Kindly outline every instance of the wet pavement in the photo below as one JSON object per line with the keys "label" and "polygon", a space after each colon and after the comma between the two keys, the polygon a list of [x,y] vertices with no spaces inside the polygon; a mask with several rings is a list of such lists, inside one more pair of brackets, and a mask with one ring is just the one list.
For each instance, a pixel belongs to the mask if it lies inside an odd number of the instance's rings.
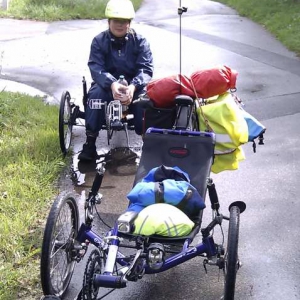
{"label": "wet pavement", "polygon": [[[188,12],[182,16],[182,43],[180,49],[178,6],[177,0],[145,0],[132,26],[150,40],[154,58],[156,78],[178,73],[181,65],[183,74],[189,75],[193,71],[224,64],[238,71],[237,92],[244,102],[246,110],[260,120],[267,128],[264,146],[259,146],[255,155],[252,151],[252,145],[245,145],[246,160],[241,163],[238,171],[213,174],[223,213],[231,201],[242,200],[247,203],[247,209],[241,218],[239,253],[243,266],[238,274],[236,299],[243,300],[296,300],[300,299],[299,232],[300,223],[298,213],[300,206],[297,196],[300,192],[299,180],[300,176],[299,142],[300,130],[300,60],[283,46],[262,27],[239,15],[233,10],[219,3],[210,1],[182,1],[182,6],[188,7]],[[107,26],[105,21],[74,21],[49,23],[0,19],[0,52],[1,62],[0,91],[4,85],[8,90],[11,84],[8,80],[20,82],[36,89],[33,93],[42,91],[54,103],[58,103],[63,90],[68,90],[80,105],[82,95],[81,82],[83,74],[89,80],[87,61],[91,39]],[[222,285],[218,271],[210,267],[206,275],[200,257],[162,274],[145,277],[137,283],[130,283],[127,288],[114,292],[105,299],[158,299],[201,299],[212,300],[219,299],[222,293]],[[140,154],[141,139],[130,132],[133,154],[123,150],[127,143],[122,132],[114,138],[112,147],[120,148],[115,152],[118,158],[130,156],[130,165],[120,163],[109,168],[102,186],[103,200],[99,208],[105,221],[111,224],[127,205],[126,195],[131,188],[134,179],[135,161]],[[77,156],[85,139],[83,127],[74,128],[72,166],[71,171],[64,179],[61,189],[75,189],[82,204],[94,177],[94,166],[79,166]],[[78,265],[65,300],[74,299],[81,285],[85,262]],[[97,142],[99,154],[109,151],[105,132],[101,132]],[[204,215],[204,225],[210,220],[211,214],[208,208]],[[104,227],[97,224],[98,231],[104,231]],[[10,88],[23,90],[24,86]]]}

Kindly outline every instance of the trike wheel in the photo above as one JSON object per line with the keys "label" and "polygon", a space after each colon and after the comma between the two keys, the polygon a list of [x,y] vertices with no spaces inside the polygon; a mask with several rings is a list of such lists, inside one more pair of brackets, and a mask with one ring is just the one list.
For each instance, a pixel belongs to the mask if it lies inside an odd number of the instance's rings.
{"label": "trike wheel", "polygon": [[67,90],[62,94],[61,98],[59,114],[59,136],[61,151],[65,154],[67,153],[71,143],[72,133],[72,110],[70,100],[71,99],[70,94]]}
{"label": "trike wheel", "polygon": [[51,208],[47,221],[44,233],[41,256],[41,282],[43,291],[45,295],[54,295],[60,297],[65,293],[71,280],[76,262],[76,252],[74,249],[75,237],[77,236],[79,219],[78,207],[74,195],[71,193],[63,193],[57,197]]}
{"label": "trike wheel", "polygon": [[109,113],[107,111],[106,116],[106,124],[107,138],[107,142],[109,146],[110,144],[110,140],[112,139],[113,133],[113,129],[111,127],[111,121]]}
{"label": "trike wheel", "polygon": [[104,267],[106,259],[106,255],[104,251],[96,249],[91,252],[86,265],[83,281],[82,298],[84,300],[96,300],[99,291],[99,287],[94,286],[94,275],[97,274],[102,274],[103,272]]}
{"label": "trike wheel", "polygon": [[194,107],[192,114],[192,131],[199,131],[199,121],[197,115],[196,110]]}
{"label": "trike wheel", "polygon": [[239,268],[238,249],[239,232],[240,218],[240,209],[236,206],[232,206],[230,210],[230,216],[228,234],[227,252],[225,256],[225,283],[224,296],[224,300],[232,300],[234,299],[236,279],[236,275]]}

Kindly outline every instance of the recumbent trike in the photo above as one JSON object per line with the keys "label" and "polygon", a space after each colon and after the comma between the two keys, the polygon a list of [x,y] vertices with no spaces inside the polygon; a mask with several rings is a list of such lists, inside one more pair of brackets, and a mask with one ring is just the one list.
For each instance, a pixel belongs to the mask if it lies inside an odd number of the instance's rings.
{"label": "recumbent trike", "polygon": [[[86,106],[90,105],[92,109],[104,109],[105,113],[105,124],[103,124],[101,129],[107,131],[107,141],[109,146],[114,133],[118,131],[124,131],[126,135],[127,145],[129,149],[130,145],[128,130],[134,130],[134,125],[129,122],[133,119],[133,115],[127,111],[122,111],[122,106],[119,100],[114,100],[109,103],[103,102],[99,99],[93,99],[88,102],[87,91],[87,84],[84,76],[83,78],[82,83],[83,94],[81,107],[77,104],[68,91],[63,92],[60,100],[59,117],[59,139],[61,151],[65,155],[67,154],[71,145],[73,126],[85,126],[83,122],[85,115]],[[145,105],[145,103],[149,103],[145,94],[142,94],[132,102],[136,105]]]}
{"label": "recumbent trike", "polygon": [[[215,133],[198,131],[196,112],[196,101],[187,96],[177,96],[176,101],[176,108],[175,121],[171,129],[157,128],[150,127],[146,132],[143,139],[142,153],[133,186],[141,182],[151,169],[161,166],[169,168],[178,167],[189,175],[191,183],[204,200],[208,190],[213,216],[212,220],[207,226],[202,227],[203,208],[192,219],[194,225],[191,231],[184,236],[169,237],[155,234],[148,236],[133,233],[134,219],[123,218],[124,213],[117,219],[114,226],[103,237],[92,229],[94,213],[101,200],[98,193],[105,173],[105,159],[99,162],[96,175],[90,192],[85,202],[85,220],[79,228],[79,212],[76,197],[73,193],[65,192],[58,196],[51,208],[45,229],[42,248],[41,261],[41,281],[44,294],[63,297],[70,283],[76,262],[82,261],[90,243],[97,247],[90,252],[83,277],[83,287],[77,299],[96,299],[101,287],[115,289],[126,287],[127,282],[140,280],[144,275],[159,273],[170,269],[196,257],[202,256],[204,266],[209,265],[215,266],[224,273],[224,300],[234,299],[236,275],[240,265],[238,254],[238,249],[240,214],[245,210],[246,206],[244,202],[239,201],[232,203],[229,207],[229,217],[220,213],[220,207],[215,186],[210,176],[210,172],[214,157]],[[225,248],[223,238],[219,244],[214,241],[214,228],[218,225],[222,226],[224,220],[229,223],[227,246]],[[199,232],[202,236],[202,242],[196,245],[190,245]],[[126,254],[126,248],[134,249],[134,254]]]}

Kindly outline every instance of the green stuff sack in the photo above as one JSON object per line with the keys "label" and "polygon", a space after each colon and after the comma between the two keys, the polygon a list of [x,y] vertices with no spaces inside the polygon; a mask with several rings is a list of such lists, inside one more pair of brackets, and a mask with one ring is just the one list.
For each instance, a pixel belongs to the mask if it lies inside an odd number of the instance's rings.
{"label": "green stuff sack", "polygon": [[156,235],[164,236],[169,237],[179,237],[184,236],[189,234],[194,226],[194,223],[189,219],[187,215],[177,208],[169,204],[161,203],[156,203],[148,206],[141,211],[138,215],[134,222],[134,234],[147,236]]}

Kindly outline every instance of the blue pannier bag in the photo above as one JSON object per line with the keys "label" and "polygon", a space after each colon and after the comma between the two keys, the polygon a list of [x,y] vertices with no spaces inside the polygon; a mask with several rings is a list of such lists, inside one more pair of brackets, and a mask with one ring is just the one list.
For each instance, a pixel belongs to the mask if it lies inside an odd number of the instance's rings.
{"label": "blue pannier bag", "polygon": [[247,124],[248,128],[248,142],[252,142],[266,131],[266,127],[260,123],[257,119],[247,112],[242,108],[241,109],[242,113],[245,120]]}
{"label": "blue pannier bag", "polygon": [[190,183],[189,175],[177,167],[167,167],[163,165],[159,167],[151,169],[141,182],[138,182],[128,194],[127,197],[130,202],[128,209],[130,211],[140,212],[144,208],[152,204],[159,203],[165,203],[170,204],[178,208],[191,218],[198,215],[200,211],[206,207],[203,199],[197,190]]}

